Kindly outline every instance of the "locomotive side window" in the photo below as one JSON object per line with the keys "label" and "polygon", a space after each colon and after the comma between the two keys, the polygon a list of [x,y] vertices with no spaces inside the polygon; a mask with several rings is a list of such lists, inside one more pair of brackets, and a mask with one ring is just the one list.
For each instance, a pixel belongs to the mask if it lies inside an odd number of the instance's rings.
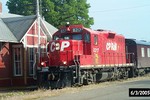
{"label": "locomotive side window", "polygon": [[85,32],[84,39],[85,42],[90,42],[90,34],[86,33]]}
{"label": "locomotive side window", "polygon": [[144,57],[145,57],[145,55],[144,48],[141,48],[141,56]]}
{"label": "locomotive side window", "polygon": [[94,44],[97,45],[98,45],[98,36],[96,35],[94,35]]}

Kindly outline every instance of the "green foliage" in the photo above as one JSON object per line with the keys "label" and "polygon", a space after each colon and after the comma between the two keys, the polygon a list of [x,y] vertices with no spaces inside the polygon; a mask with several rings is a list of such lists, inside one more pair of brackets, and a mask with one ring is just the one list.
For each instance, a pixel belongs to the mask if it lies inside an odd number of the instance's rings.
{"label": "green foliage", "polygon": [[[40,7],[42,12],[41,15],[44,16],[45,20],[47,21],[56,27],[59,27],[66,24],[66,22],[70,22],[70,24],[82,24],[86,27],[89,27],[94,24],[94,21],[92,17],[89,17],[88,12],[89,7],[90,9],[90,4],[87,3],[87,0],[41,0],[41,4],[42,6]],[[6,6],[7,4],[10,13],[13,13],[23,15],[32,15],[36,13],[36,0],[8,0]]]}
{"label": "green foliage", "polygon": [[35,11],[35,7],[32,5],[36,3],[34,2],[33,4],[33,0],[8,0],[6,4],[8,6],[9,12],[10,13],[18,14],[23,15],[31,15],[35,14],[34,11],[35,13],[34,9]]}

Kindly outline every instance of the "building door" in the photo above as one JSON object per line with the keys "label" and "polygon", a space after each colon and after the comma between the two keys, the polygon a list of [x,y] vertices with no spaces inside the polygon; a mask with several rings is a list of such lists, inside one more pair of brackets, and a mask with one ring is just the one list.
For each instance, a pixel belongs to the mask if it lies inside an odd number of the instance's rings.
{"label": "building door", "polygon": [[22,68],[23,70],[22,65],[22,56],[23,58],[22,51],[22,46],[20,45],[14,45],[13,48],[13,61],[14,65],[13,63],[14,67],[14,76],[22,76]]}

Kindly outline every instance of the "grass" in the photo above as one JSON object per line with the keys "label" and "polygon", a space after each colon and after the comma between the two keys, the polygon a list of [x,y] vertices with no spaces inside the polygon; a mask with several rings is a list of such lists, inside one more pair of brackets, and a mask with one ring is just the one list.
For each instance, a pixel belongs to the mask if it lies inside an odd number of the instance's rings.
{"label": "grass", "polygon": [[150,79],[150,74],[140,77],[132,78],[125,80],[113,81],[105,82],[97,84],[93,84],[85,86],[79,87],[73,87],[61,89],[55,90],[50,90],[40,89],[33,91],[1,91],[0,94],[0,100],[35,100],[41,98],[53,96],[55,96],[67,93],[75,93],[81,91],[89,90],[97,88],[103,88],[109,86],[120,84],[127,82],[138,81],[136,80]]}

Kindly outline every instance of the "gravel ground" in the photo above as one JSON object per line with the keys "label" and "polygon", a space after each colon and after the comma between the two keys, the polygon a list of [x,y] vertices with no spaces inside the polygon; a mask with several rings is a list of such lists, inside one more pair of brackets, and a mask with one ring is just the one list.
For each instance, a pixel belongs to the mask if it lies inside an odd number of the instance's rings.
{"label": "gravel ground", "polygon": [[67,88],[56,90],[48,90],[40,89],[33,91],[11,91],[7,92],[1,91],[0,94],[0,100],[33,100],[46,97],[55,96],[61,95],[67,93],[76,93],[80,91],[92,90],[93,89],[105,87],[110,86],[112,86],[125,83],[127,82],[131,82],[139,80],[150,79],[150,74],[140,77],[132,78],[125,80],[114,81],[104,82],[97,84],[93,84],[85,86],[79,87],[73,87]]}

